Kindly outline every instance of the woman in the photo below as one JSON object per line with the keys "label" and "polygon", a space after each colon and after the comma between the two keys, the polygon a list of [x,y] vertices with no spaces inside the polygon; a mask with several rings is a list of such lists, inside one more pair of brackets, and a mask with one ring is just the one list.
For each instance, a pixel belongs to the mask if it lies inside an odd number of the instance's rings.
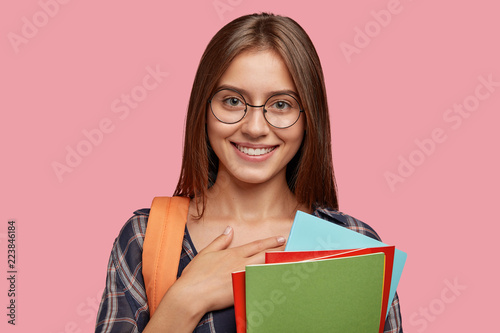
{"label": "woman", "polygon": [[[164,296],[154,315],[150,318],[141,270],[142,243],[147,225],[148,210],[137,211],[124,227],[114,245],[108,268],[107,283],[97,320],[96,332],[235,332],[235,325],[230,272],[243,269],[245,265],[263,263],[265,250],[282,250],[297,210],[302,210],[378,239],[376,232],[362,222],[337,212],[338,206],[331,154],[329,116],[322,70],[315,48],[304,30],[293,19],[269,14],[255,14],[238,18],[225,26],[211,40],[201,60],[194,82],[188,109],[182,170],[174,195],[191,198],[177,280]],[[385,325],[385,332],[402,332],[398,300],[396,295]]]}

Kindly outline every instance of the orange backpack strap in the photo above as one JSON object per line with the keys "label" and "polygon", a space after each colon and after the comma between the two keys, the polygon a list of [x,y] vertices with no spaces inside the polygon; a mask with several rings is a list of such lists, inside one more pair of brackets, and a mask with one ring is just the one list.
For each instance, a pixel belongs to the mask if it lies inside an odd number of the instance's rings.
{"label": "orange backpack strap", "polygon": [[169,287],[176,281],[182,246],[190,199],[186,197],[154,197],[149,216],[143,247],[142,261],[143,265],[142,269],[150,313],[150,316],[152,316]]}

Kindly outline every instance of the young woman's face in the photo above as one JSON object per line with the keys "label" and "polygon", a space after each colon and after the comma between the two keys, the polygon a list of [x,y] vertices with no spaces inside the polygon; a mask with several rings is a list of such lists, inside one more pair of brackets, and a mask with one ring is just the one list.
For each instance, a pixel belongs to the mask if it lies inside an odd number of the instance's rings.
{"label": "young woman's face", "polygon": [[[214,116],[209,106],[207,113],[207,128],[209,141],[215,153],[219,159],[219,171],[223,170],[240,182],[256,184],[267,182],[278,177],[286,178],[286,166],[298,150],[303,139],[305,127],[305,116],[301,113],[297,122],[289,128],[276,128],[270,125],[265,119],[262,107],[247,107],[247,113],[241,121],[233,124],[222,123]],[[234,59],[218,83],[216,91],[222,88],[231,88],[241,93],[247,103],[253,105],[264,105],[269,97],[279,92],[287,92],[292,95],[298,96],[295,85],[285,64],[279,55],[272,51],[250,51],[239,54]],[[236,100],[231,100],[226,103],[235,104]]]}

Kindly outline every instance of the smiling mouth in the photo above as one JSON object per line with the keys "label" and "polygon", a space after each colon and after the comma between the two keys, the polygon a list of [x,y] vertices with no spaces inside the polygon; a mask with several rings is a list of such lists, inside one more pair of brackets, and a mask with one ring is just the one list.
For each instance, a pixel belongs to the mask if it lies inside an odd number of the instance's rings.
{"label": "smiling mouth", "polygon": [[234,143],[232,144],[241,152],[247,155],[252,156],[259,156],[267,154],[274,150],[277,146],[266,148],[254,148],[244,147]]}

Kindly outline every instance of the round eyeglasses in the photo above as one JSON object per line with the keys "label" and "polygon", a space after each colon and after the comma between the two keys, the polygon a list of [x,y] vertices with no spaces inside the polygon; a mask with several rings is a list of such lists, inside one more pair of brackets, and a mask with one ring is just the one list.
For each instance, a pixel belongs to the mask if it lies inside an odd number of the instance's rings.
{"label": "round eyeglasses", "polygon": [[213,114],[220,122],[228,124],[233,124],[242,120],[246,115],[248,107],[263,107],[264,116],[267,122],[272,126],[278,128],[288,128],[295,124],[303,111],[297,99],[291,95],[283,93],[270,96],[263,105],[252,105],[247,103],[242,95],[238,91],[227,88],[217,90],[208,102]]}

